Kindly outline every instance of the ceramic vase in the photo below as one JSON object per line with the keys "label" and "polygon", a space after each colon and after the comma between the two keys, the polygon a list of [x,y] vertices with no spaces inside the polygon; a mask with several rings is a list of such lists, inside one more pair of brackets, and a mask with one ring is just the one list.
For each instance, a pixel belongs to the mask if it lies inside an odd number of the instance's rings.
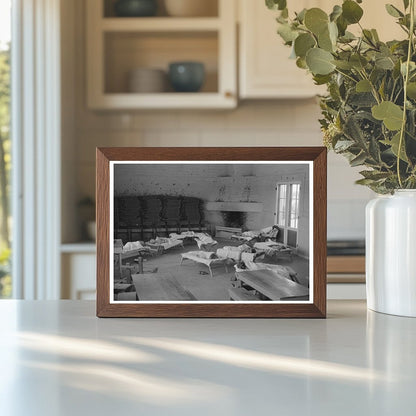
{"label": "ceramic vase", "polygon": [[205,78],[205,68],[203,63],[197,62],[177,62],[169,64],[169,79],[174,90],[178,92],[198,92],[202,88]]}
{"label": "ceramic vase", "polygon": [[367,304],[369,309],[388,314],[412,317],[416,317],[416,190],[398,190],[392,195],[379,197],[369,202],[366,208],[366,278]]}
{"label": "ceramic vase", "polygon": [[156,0],[118,0],[114,5],[115,15],[121,17],[145,17],[154,16],[157,11],[157,4]]}

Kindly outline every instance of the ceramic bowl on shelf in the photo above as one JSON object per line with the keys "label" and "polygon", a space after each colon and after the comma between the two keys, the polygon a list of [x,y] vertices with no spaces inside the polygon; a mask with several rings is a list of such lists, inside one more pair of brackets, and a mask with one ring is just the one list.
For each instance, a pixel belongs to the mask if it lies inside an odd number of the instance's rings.
{"label": "ceramic bowl on shelf", "polygon": [[160,69],[146,68],[137,68],[129,71],[128,82],[128,91],[131,93],[161,93],[166,92],[167,88],[167,75],[165,71]]}
{"label": "ceramic bowl on shelf", "polygon": [[146,17],[155,16],[157,12],[157,0],[118,0],[114,5],[114,9],[116,16],[123,17]]}
{"label": "ceramic bowl on shelf", "polygon": [[176,17],[195,17],[214,16],[218,15],[217,9],[218,5],[217,0],[164,0],[166,11],[169,16]]}
{"label": "ceramic bowl on shelf", "polygon": [[170,63],[169,68],[169,78],[172,88],[177,92],[198,92],[202,88],[205,78],[205,68],[203,63],[199,62],[184,61],[182,62],[176,62]]}

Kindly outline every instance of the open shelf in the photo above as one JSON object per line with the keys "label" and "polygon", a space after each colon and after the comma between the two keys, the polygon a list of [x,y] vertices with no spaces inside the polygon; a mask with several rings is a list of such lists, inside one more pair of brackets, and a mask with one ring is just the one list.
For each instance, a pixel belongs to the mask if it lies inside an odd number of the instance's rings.
{"label": "open shelf", "polygon": [[[219,0],[204,0],[204,11],[197,16],[193,17],[186,17],[186,19],[193,19],[197,17],[218,17],[219,13]],[[103,7],[103,11],[102,16],[107,19],[114,17],[116,17],[115,10],[115,4],[117,0],[98,0],[102,2]],[[165,2],[165,0],[157,0],[157,12],[155,17],[144,17],[138,18],[142,20],[145,19],[152,19],[160,17],[175,18],[175,17],[169,15]],[[120,17],[120,19],[126,20],[135,19],[130,17]]]}
{"label": "open shelf", "polygon": [[[105,34],[104,44],[105,64],[105,80],[104,93],[109,94],[130,94],[128,87],[129,71],[139,68],[148,68],[164,70],[167,76],[170,63],[180,61],[198,61],[204,64],[206,76],[200,92],[190,94],[194,95],[204,93],[218,93],[218,40],[216,32],[193,33],[183,32],[144,33],[130,32],[113,32]],[[167,82],[166,91],[154,95],[175,93],[172,88]],[[174,98],[177,99],[185,98],[191,93],[181,93]]]}
{"label": "open shelf", "polygon": [[101,25],[102,30],[108,32],[116,31],[119,32],[124,31],[150,32],[180,31],[192,31],[196,32],[201,31],[209,31],[218,30],[220,26],[220,20],[217,18],[186,18],[157,17],[153,18],[111,18],[103,19]]}
{"label": "open shelf", "polygon": [[[235,3],[228,0],[212,0],[216,7],[216,16],[207,17],[170,17],[159,7],[159,15],[154,17],[114,17],[113,8],[113,1],[89,0],[87,4],[87,68],[88,106],[92,109],[167,109],[171,108],[196,109],[224,109],[235,108],[237,104]],[[203,63],[205,70],[205,81],[200,91],[189,93],[178,93],[167,83],[166,87],[160,88],[161,92],[149,93],[137,93],[129,89],[129,75],[132,71],[144,68],[165,71],[167,80],[169,63],[191,61]],[[144,87],[143,91],[152,89]]]}
{"label": "open shelf", "polygon": [[106,94],[101,97],[100,102],[95,108],[108,109],[116,108],[119,109],[195,109],[202,109],[235,108],[235,103],[233,97],[222,97],[216,93],[179,93],[137,94],[126,93],[122,94]]}

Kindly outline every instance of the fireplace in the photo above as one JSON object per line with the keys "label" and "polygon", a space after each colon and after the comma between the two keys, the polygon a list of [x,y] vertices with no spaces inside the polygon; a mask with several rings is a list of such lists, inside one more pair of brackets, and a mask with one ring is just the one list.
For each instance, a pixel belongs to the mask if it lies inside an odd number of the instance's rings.
{"label": "fireplace", "polygon": [[241,234],[242,230],[243,230],[246,219],[246,213],[241,211],[220,211],[222,217],[224,225],[222,226],[216,226],[216,237],[229,238],[234,234]]}
{"label": "fireplace", "polygon": [[217,226],[215,228],[215,236],[218,238],[222,238],[231,239],[232,235],[237,234],[241,234],[242,232],[242,228],[231,227]]}
{"label": "fireplace", "polygon": [[237,211],[221,211],[221,214],[223,218],[224,224],[225,227],[236,228],[244,228],[245,223],[246,219],[246,214],[245,212]]}
{"label": "fireplace", "polygon": [[223,224],[220,226],[216,226],[216,236],[219,237],[230,238],[232,234],[239,234],[245,229],[250,228],[249,224],[252,216],[263,212],[263,203],[253,202],[227,201],[208,201],[205,207],[207,211],[212,213],[215,218],[212,223]]}

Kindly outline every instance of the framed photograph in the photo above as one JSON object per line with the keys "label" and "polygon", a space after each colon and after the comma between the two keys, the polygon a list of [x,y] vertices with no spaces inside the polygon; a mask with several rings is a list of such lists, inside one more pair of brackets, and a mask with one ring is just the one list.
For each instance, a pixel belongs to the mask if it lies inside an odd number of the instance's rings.
{"label": "framed photograph", "polygon": [[324,318],[326,314],[326,149],[322,147],[145,148],[97,148],[97,317],[161,317],[270,318],[281,317]]}

